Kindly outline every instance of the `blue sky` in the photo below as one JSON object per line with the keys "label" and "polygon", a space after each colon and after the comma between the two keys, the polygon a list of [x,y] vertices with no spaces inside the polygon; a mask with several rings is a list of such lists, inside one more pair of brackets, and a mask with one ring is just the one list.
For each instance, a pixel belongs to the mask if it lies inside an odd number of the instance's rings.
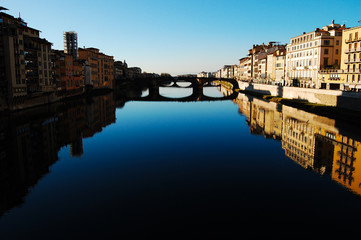
{"label": "blue sky", "polygon": [[8,14],[18,16],[20,12],[23,19],[32,27],[42,31],[41,37],[53,43],[53,49],[63,49],[63,31],[78,31],[79,47],[96,47],[106,54],[111,55],[117,60],[126,60],[129,66],[140,66],[144,71],[160,73],[167,72],[173,75],[187,73],[196,73],[202,71],[215,71],[226,64],[237,64],[239,58],[246,56],[248,50],[252,45],[276,41],[283,43],[288,43],[290,38],[329,24],[335,19],[335,23],[345,24],[349,27],[358,26],[361,19],[361,0],[336,1],[332,0],[326,1],[305,0],[301,1],[280,1],[204,0],[105,0],[101,1],[89,0],[11,0],[1,2],[0,5],[9,9]]}

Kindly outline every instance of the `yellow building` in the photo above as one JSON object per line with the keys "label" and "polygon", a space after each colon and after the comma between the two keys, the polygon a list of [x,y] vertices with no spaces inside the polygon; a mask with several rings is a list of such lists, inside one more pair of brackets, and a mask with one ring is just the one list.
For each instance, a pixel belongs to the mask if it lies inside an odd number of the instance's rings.
{"label": "yellow building", "polygon": [[361,88],[361,26],[343,30],[342,44],[341,59],[341,63],[340,70],[328,70],[320,71],[320,81],[322,82],[323,88],[330,89],[350,90],[357,91]]}
{"label": "yellow building", "polygon": [[344,30],[343,34],[342,49],[341,70],[343,70],[343,79],[345,79],[345,87],[351,89],[361,89],[361,26],[356,27]]}
{"label": "yellow building", "polygon": [[329,130],[320,127],[317,131],[316,135],[323,138],[323,143],[329,142],[330,146],[328,147],[329,151],[329,155],[333,157],[332,170],[331,176],[333,180],[337,182],[348,189],[361,196],[361,143],[351,138]]}

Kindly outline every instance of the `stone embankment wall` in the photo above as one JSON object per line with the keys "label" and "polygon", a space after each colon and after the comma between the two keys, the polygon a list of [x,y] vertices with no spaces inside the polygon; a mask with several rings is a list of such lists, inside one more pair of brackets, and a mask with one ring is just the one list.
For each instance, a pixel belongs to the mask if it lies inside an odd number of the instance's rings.
{"label": "stone embankment wall", "polygon": [[260,93],[284,98],[291,99],[304,100],[313,103],[349,109],[354,110],[361,111],[361,93],[353,92],[347,92],[339,90],[312,89],[308,88],[290,87],[278,86],[274,85],[260,84],[244,82],[239,81],[239,86],[241,90],[246,90],[252,92]]}

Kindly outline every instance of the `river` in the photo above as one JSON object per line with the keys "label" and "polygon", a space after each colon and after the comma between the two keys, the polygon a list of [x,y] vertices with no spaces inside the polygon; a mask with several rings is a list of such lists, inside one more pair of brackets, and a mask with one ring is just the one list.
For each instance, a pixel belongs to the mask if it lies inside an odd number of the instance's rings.
{"label": "river", "polygon": [[[359,126],[354,126],[331,119],[242,94],[238,94],[233,100],[219,100],[223,96],[229,96],[229,91],[222,87],[204,87],[204,95],[217,97],[218,101],[128,101],[123,92],[63,102],[11,114],[1,118],[0,141],[0,239],[120,239],[146,239],[156,236],[166,236],[170,239],[203,239],[207,236],[222,239],[237,239],[247,236],[262,236],[273,237],[291,233],[289,240],[316,230],[319,234],[333,233],[338,229],[353,229],[360,225],[361,207],[361,137]],[[192,89],[164,87],[159,90],[163,96],[179,98],[191,95]],[[150,93],[145,89],[135,88],[125,91],[128,96],[144,96]]]}

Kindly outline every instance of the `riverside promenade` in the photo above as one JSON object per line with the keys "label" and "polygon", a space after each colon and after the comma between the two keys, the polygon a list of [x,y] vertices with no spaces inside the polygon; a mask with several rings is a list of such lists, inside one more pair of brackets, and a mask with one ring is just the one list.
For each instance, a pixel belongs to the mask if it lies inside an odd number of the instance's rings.
{"label": "riverside promenade", "polygon": [[292,99],[296,100],[305,101],[312,103],[335,107],[351,110],[357,111],[361,111],[361,93],[355,92],[350,92],[338,90],[313,89],[309,88],[291,87],[263,84],[238,81],[239,86],[240,90],[243,90],[247,92],[255,93],[288,99]]}

